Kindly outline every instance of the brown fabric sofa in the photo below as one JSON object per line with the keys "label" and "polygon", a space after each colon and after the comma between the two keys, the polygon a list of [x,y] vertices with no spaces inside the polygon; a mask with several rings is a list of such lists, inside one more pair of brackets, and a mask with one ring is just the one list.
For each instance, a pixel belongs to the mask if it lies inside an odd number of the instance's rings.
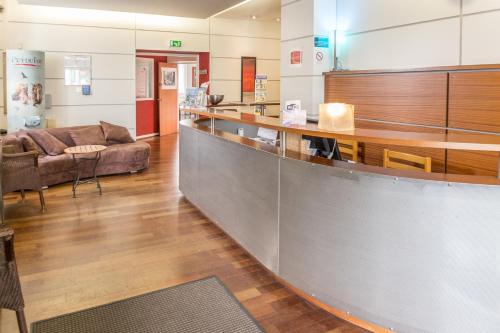
{"label": "brown fabric sofa", "polygon": [[[126,173],[143,170],[149,167],[149,160],[151,148],[147,143],[138,141],[131,143],[119,143],[109,142],[105,145],[109,147],[101,153],[101,157],[97,169],[97,175],[106,175]],[[39,153],[38,159],[38,163],[43,186],[48,186],[67,182],[73,180],[74,172],[74,164],[71,156],[67,154],[63,154],[52,156],[46,154],[42,148],[35,141],[31,139],[31,144],[34,144]],[[46,131],[69,147],[76,146],[71,137],[70,131],[93,127],[101,128],[101,125],[92,125],[88,126],[81,126],[62,128],[27,130],[15,132],[4,137],[4,143],[18,147],[19,152],[27,151],[29,147],[28,148],[22,137],[30,136],[30,132],[35,131]],[[85,161],[80,164],[82,172],[82,177],[89,177],[93,176],[92,161]]]}

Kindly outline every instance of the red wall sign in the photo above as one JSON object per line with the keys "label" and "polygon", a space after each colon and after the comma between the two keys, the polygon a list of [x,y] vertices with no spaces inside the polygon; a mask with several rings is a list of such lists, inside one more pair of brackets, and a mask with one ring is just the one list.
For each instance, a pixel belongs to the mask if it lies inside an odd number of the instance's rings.
{"label": "red wall sign", "polygon": [[242,93],[251,93],[255,91],[256,64],[256,58],[246,57],[242,57]]}
{"label": "red wall sign", "polygon": [[290,64],[293,65],[298,65],[302,64],[302,51],[296,50],[290,52]]}

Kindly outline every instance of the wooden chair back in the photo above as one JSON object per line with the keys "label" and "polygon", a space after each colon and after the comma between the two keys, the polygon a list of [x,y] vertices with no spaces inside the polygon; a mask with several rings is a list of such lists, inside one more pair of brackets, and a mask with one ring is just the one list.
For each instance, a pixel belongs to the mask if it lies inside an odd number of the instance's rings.
{"label": "wooden chair back", "polygon": [[402,170],[420,171],[431,172],[431,168],[432,162],[430,157],[423,157],[421,156],[384,149],[384,153],[383,164],[384,168],[388,168]]}
{"label": "wooden chair back", "polygon": [[357,141],[345,140],[337,140],[338,145],[340,151],[342,155],[349,155],[351,156],[351,160],[355,162],[359,162],[358,161],[359,146]]}

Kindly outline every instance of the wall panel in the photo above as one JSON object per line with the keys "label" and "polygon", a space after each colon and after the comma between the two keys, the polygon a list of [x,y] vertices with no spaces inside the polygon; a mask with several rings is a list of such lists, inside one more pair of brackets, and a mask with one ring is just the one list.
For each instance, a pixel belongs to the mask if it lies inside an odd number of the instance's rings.
{"label": "wall panel", "polygon": [[341,29],[350,32],[359,32],[390,27],[444,18],[452,16],[456,16],[460,14],[460,0],[372,0],[368,1],[364,0],[338,0],[338,6],[339,24]]}
{"label": "wall panel", "polygon": [[453,128],[482,131],[496,132],[500,132],[500,71],[486,72],[450,73],[450,80],[449,115],[449,126]]}
{"label": "wall panel", "polygon": [[454,150],[448,150],[448,160],[447,158],[448,165],[447,169],[449,173],[475,175],[498,176],[498,168],[499,154],[494,152],[477,152]]}
{"label": "wall panel", "polygon": [[267,74],[269,80],[273,80],[278,81],[280,80],[280,62],[281,61],[277,60],[257,59],[257,74]]}
{"label": "wall panel", "polygon": [[466,0],[464,1],[463,2],[463,13],[466,14],[479,12],[484,11],[500,9],[500,2],[496,0]]}
{"label": "wall panel", "polygon": [[135,129],[136,125],[135,118],[135,104],[129,105],[100,105],[97,107],[93,105],[58,106],[54,106],[49,110],[47,115],[52,119],[55,119],[56,125],[57,127],[61,127],[83,125],[98,124],[100,120],[120,125],[128,128],[131,133],[135,135]]}
{"label": "wall panel", "polygon": [[170,32],[154,31],[136,30],[136,48],[142,50],[158,50],[165,51],[172,50],[170,46],[170,40],[182,40],[182,47],[174,49],[174,51],[208,52],[210,48],[208,34],[198,34],[184,33]]}
{"label": "wall panel", "polygon": [[251,56],[264,59],[274,59],[279,60],[280,49],[280,45],[279,41],[271,39],[251,38],[246,38],[230,36],[212,35],[210,41],[211,55],[214,57],[222,57],[239,58],[242,56]]}
{"label": "wall panel", "polygon": [[100,105],[113,104],[117,105],[122,104],[135,104],[135,84],[134,80],[92,80],[92,94],[89,96],[82,95],[81,90],[81,86],[64,86],[64,79],[46,79],[46,92],[52,95],[52,104],[55,106],[92,105]]}
{"label": "wall panel", "polygon": [[202,19],[186,18],[166,16],[142,14],[135,14],[136,22],[136,29],[139,30],[160,31],[175,32],[185,32],[203,34],[208,34],[209,28],[209,19]]}
{"label": "wall panel", "polygon": [[343,68],[352,69],[392,69],[437,66],[458,65],[460,60],[460,18],[454,18],[430,22],[415,25],[404,26],[396,29],[389,29],[347,36],[345,43],[340,50]]}
{"label": "wall panel", "polygon": [[[462,67],[417,69],[413,71],[371,71],[332,73],[325,76],[325,102],[341,102],[355,105],[356,125],[360,127],[400,131],[443,133],[451,131],[473,131],[500,134],[500,70],[494,66],[483,65],[474,68]],[[431,157],[433,161],[433,171],[464,174],[489,175],[497,175],[499,153],[464,151],[423,149],[411,149],[403,147],[387,147],[371,144],[362,144],[362,155],[365,163],[372,165],[382,165],[382,154],[384,148]]]}
{"label": "wall panel", "polygon": [[435,126],[446,126],[447,90],[447,73],[398,73],[396,74],[366,75],[357,76],[345,75],[326,75],[325,102],[341,102],[356,105],[356,118],[370,119]]}
{"label": "wall panel", "polygon": [[241,80],[211,80],[210,92],[213,94],[224,94],[224,101],[229,102],[241,101]]}
{"label": "wall panel", "polygon": [[214,18],[210,20],[211,24],[210,35],[227,35],[258,38],[264,38],[280,40],[280,23],[275,22],[250,20],[240,20],[228,19]]}
{"label": "wall panel", "polygon": [[309,37],[314,35],[314,23],[313,25],[314,17],[313,8],[310,4],[312,0],[301,0],[285,6],[282,6],[281,11],[282,23],[282,31],[281,40],[284,41],[305,37]]}
{"label": "wall panel", "polygon": [[498,42],[498,34],[496,33],[500,28],[500,11],[493,12],[485,13],[463,17],[463,43],[462,50],[463,64],[485,64],[500,63],[500,45]]}
{"label": "wall panel", "polygon": [[26,5],[18,4],[17,0],[7,0],[9,21],[13,22],[36,23],[77,26],[100,27],[130,29],[134,29],[135,25],[135,15],[132,13],[84,9],[56,7]]}
{"label": "wall panel", "polygon": [[[131,55],[109,54],[78,53],[82,55],[90,55],[92,63],[92,79],[124,79],[135,80],[135,56]],[[46,77],[64,79],[64,57],[68,55],[72,55],[75,53],[50,52],[46,52],[46,56],[45,60],[46,66]],[[111,67],[110,64],[114,64]]]}
{"label": "wall panel", "polygon": [[220,58],[212,57],[211,62],[211,80],[241,80],[241,58]]}
{"label": "wall panel", "polygon": [[26,49],[66,52],[103,53],[135,54],[135,35],[133,30],[115,29],[74,26],[64,26],[41,24],[8,22],[7,27],[7,33],[8,37],[7,44],[7,48],[18,48],[21,46]]}
{"label": "wall panel", "polygon": [[[283,41],[281,44],[280,58],[282,59],[280,71],[282,76],[299,76],[310,75],[313,73],[320,76],[324,71],[316,70],[315,65],[313,61],[314,57],[314,49],[310,47],[314,42],[313,37],[306,37],[304,38],[296,39],[288,41]],[[302,51],[302,64],[299,66],[292,66],[290,63],[291,51]],[[329,71],[328,67],[325,71]]]}

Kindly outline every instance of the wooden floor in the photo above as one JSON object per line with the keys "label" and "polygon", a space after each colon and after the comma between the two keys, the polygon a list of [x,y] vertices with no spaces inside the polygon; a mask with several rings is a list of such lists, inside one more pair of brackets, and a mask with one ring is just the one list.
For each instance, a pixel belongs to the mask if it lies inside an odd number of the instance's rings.
{"label": "wooden floor", "polygon": [[[41,214],[36,193],[29,193],[25,202],[20,202],[20,197],[10,195],[7,199],[7,223],[15,229],[16,235],[15,247],[24,295],[28,322],[35,321],[122,299],[212,275],[218,275],[222,280],[268,332],[366,332],[311,305],[283,287],[259,264],[189,203],[178,190],[178,141],[175,135],[149,141],[153,148],[150,169],[140,174],[102,177],[103,197],[98,196],[95,185],[83,185],[78,188],[77,198],[73,199],[69,184],[49,188],[46,192],[47,212]],[[14,313],[3,309],[0,315],[0,333],[17,332]]]}

